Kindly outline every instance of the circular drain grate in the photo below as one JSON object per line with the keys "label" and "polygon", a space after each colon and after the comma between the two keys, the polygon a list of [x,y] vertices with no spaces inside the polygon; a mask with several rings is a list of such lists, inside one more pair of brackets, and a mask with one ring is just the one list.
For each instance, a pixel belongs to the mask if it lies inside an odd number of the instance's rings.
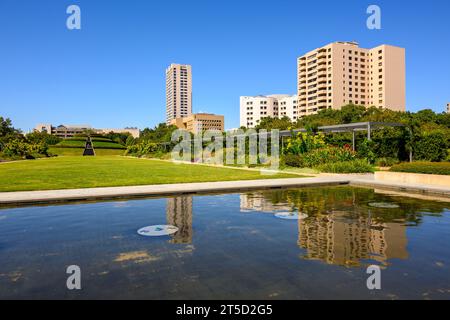
{"label": "circular drain grate", "polygon": [[379,208],[383,208],[392,209],[399,208],[399,205],[393,203],[381,202],[374,202],[367,204],[371,207]]}
{"label": "circular drain grate", "polygon": [[150,226],[142,228],[137,231],[138,234],[142,236],[151,236],[153,237],[170,235],[175,233],[179,230],[176,226],[168,225],[153,225],[155,226]]}
{"label": "circular drain grate", "polygon": [[291,220],[302,220],[308,217],[308,215],[303,213],[291,212],[280,212],[275,214],[275,217],[282,219]]}

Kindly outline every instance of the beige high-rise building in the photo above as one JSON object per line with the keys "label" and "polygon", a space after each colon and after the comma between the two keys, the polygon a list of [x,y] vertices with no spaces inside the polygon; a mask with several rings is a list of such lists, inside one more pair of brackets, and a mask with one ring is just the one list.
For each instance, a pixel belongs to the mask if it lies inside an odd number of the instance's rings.
{"label": "beige high-rise building", "polygon": [[193,221],[193,196],[183,196],[181,197],[168,198],[167,201],[166,210],[167,224],[175,226],[180,230],[170,237],[172,237],[171,243],[178,244],[188,244],[192,243],[193,231],[192,225]]}
{"label": "beige high-rise building", "polygon": [[198,134],[207,130],[217,130],[223,132],[224,130],[224,115],[219,115],[204,113],[198,113],[196,114],[192,114],[186,117],[173,119],[169,123],[170,125],[174,125],[181,129],[186,130],[194,134]]}
{"label": "beige high-rise building", "polygon": [[343,106],[349,104],[387,108],[398,111],[405,111],[406,105],[405,72],[405,49],[388,45],[383,45],[370,49],[360,48],[357,42],[335,42],[314,50],[298,58],[298,93],[299,115],[303,116],[316,113],[320,110],[328,108],[339,109]]}
{"label": "beige high-rise building", "polygon": [[166,69],[166,123],[169,124],[172,119],[186,117],[192,114],[192,69],[190,65],[172,64]]}

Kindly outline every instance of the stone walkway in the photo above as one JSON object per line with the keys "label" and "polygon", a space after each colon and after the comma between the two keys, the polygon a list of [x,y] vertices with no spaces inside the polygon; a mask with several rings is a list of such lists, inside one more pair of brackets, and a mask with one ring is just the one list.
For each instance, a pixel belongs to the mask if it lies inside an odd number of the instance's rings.
{"label": "stone walkway", "polygon": [[227,192],[246,190],[254,190],[272,188],[282,188],[305,187],[337,185],[348,184],[349,180],[344,177],[319,177],[315,178],[298,178],[276,179],[255,180],[199,183],[173,184],[135,186],[115,187],[76,189],[44,191],[6,192],[0,193],[0,205],[15,205],[31,203],[47,203],[69,201],[98,200],[133,197],[152,196],[163,196],[185,194],[204,193]]}

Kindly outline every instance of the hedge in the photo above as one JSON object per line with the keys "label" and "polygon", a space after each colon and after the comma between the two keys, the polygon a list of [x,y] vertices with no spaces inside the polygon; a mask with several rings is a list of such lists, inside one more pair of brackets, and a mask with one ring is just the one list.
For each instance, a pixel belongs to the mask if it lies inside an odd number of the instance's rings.
{"label": "hedge", "polygon": [[441,163],[433,162],[414,162],[412,163],[402,163],[391,167],[390,171],[399,172],[419,173],[424,174],[449,175],[450,175],[450,162],[439,162]]}
{"label": "hedge", "polygon": [[357,160],[345,161],[331,162],[317,166],[316,169],[322,172],[333,173],[367,173],[374,172],[374,168],[367,160],[363,159],[355,159]]}

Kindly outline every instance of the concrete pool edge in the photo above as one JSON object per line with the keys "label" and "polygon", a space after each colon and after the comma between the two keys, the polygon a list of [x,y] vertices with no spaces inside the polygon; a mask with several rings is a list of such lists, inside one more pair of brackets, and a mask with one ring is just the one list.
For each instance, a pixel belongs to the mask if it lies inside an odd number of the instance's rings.
{"label": "concrete pool edge", "polygon": [[419,194],[429,195],[450,198],[450,185],[449,187],[434,185],[414,184],[401,182],[383,181],[372,180],[364,179],[351,179],[349,183],[350,186],[359,187],[365,187],[396,191]]}
{"label": "concrete pool edge", "polygon": [[233,181],[196,183],[155,185],[93,188],[60,190],[37,191],[0,192],[0,206],[12,205],[41,204],[47,204],[63,202],[98,200],[106,200],[137,197],[166,196],[173,196],[189,194],[200,194],[257,190],[268,189],[276,189],[300,187],[314,187],[325,186],[348,185],[349,181],[348,177],[318,177],[314,178],[296,178],[274,179]]}
{"label": "concrete pool edge", "polygon": [[356,187],[365,187],[433,195],[450,198],[450,187],[401,183],[382,181],[377,181],[372,178],[363,177],[358,175],[332,175],[310,178],[294,178],[236,181],[196,183],[134,186],[76,189],[42,191],[0,192],[0,206],[10,206],[31,205],[87,201],[123,199],[141,197],[159,197],[192,194],[201,194],[234,192],[269,189],[280,189],[348,185]]}

